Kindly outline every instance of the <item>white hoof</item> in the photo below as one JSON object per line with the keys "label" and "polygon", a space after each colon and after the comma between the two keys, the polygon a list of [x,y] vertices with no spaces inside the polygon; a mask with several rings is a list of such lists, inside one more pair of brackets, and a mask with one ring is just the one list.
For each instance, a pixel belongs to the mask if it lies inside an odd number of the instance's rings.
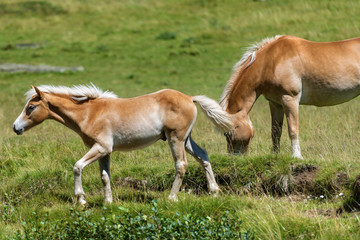
{"label": "white hoof", "polygon": [[176,202],[178,202],[178,199],[176,195],[169,195],[168,199],[171,201]]}
{"label": "white hoof", "polygon": [[304,159],[301,154],[294,154],[292,157],[302,160],[304,160]]}
{"label": "white hoof", "polygon": [[214,185],[210,187],[210,194],[215,197],[217,197],[219,194],[221,190],[220,189],[218,186],[219,185]]}
{"label": "white hoof", "polygon": [[78,203],[82,206],[86,206],[87,202],[85,200],[83,195],[82,195],[78,197]]}

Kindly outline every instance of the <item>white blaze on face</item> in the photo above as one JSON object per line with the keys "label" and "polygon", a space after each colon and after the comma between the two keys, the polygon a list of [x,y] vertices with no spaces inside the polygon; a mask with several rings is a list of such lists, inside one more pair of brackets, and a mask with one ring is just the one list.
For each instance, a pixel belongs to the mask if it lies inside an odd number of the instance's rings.
{"label": "white blaze on face", "polygon": [[13,125],[13,130],[19,135],[21,135],[24,131],[27,126],[27,122],[24,119],[26,109],[26,105],[27,106],[29,102],[25,105],[25,107],[21,113],[15,121]]}

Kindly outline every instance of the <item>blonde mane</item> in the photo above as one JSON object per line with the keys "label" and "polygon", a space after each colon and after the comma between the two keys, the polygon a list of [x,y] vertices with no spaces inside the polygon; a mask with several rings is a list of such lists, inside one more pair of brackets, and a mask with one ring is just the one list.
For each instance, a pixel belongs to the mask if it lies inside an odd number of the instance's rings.
{"label": "blonde mane", "polygon": [[[266,38],[261,41],[246,48],[247,51],[245,52],[241,58],[233,67],[233,72],[223,92],[220,101],[220,105],[225,111],[228,105],[228,99],[230,94],[232,90],[238,75],[240,74],[240,72],[248,67],[255,61],[256,57],[256,52],[258,51],[268,44],[280,38],[283,35],[277,35],[274,37],[270,38]],[[245,65],[245,64],[250,57],[250,61]]]}
{"label": "blonde mane", "polygon": [[[90,99],[99,98],[117,98],[117,95],[110,91],[105,91],[105,92],[101,89],[97,87],[92,83],[90,84],[92,85],[79,85],[71,87],[62,86],[42,85],[38,87],[39,90],[43,92],[55,94],[64,94],[69,95],[75,99],[85,99],[92,98]],[[36,93],[34,89],[30,89],[30,90],[25,93],[25,94],[27,101],[35,95],[36,95]]]}

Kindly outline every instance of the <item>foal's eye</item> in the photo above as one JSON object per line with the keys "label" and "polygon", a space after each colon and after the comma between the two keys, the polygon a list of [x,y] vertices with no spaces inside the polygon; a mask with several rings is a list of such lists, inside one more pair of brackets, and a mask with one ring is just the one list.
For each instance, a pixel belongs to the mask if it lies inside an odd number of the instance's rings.
{"label": "foal's eye", "polygon": [[29,105],[27,111],[28,116],[36,107],[35,105]]}

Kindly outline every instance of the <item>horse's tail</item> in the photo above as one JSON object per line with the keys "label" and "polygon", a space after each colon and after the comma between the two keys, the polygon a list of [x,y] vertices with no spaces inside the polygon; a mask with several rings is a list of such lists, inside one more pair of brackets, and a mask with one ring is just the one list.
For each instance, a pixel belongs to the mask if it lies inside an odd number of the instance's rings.
{"label": "horse's tail", "polygon": [[217,127],[224,132],[228,132],[232,129],[233,125],[230,115],[221,108],[221,107],[216,101],[205,96],[193,96],[193,101],[199,104],[199,105],[208,118],[214,123],[216,127]]}

